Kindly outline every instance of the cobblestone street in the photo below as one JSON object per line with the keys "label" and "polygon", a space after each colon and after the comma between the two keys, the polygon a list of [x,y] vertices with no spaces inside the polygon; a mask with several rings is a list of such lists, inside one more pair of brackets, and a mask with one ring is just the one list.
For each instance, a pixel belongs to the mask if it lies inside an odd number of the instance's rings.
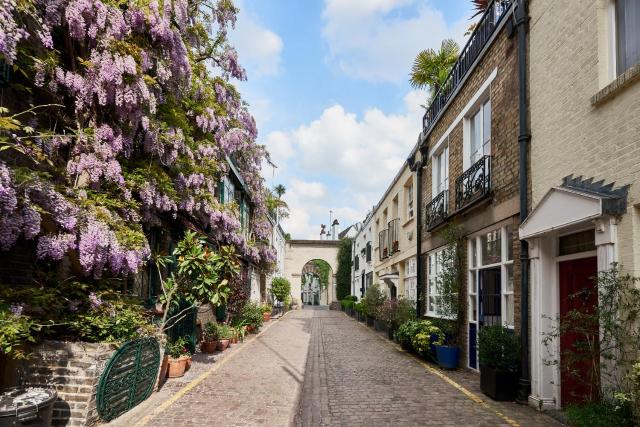
{"label": "cobblestone street", "polygon": [[214,425],[420,425],[483,426],[502,425],[545,426],[558,425],[556,421],[529,408],[512,403],[499,403],[486,400],[478,389],[479,380],[476,374],[465,372],[441,372],[436,368],[422,363],[370,329],[339,312],[322,309],[307,309],[291,312],[273,324],[261,335],[241,347],[218,369],[169,405],[152,404],[128,413],[128,426],[135,422],[152,426]]}

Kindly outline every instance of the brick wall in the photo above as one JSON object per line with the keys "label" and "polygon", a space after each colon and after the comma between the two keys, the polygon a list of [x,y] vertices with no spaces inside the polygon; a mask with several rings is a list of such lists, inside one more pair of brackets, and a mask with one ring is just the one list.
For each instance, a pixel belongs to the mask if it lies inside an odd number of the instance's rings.
{"label": "brick wall", "polygon": [[21,362],[17,367],[19,385],[26,386],[53,388],[57,390],[58,398],[54,405],[53,420],[53,425],[83,426],[96,424],[99,418],[96,407],[96,394],[98,382],[107,362],[115,351],[113,346],[102,344],[63,342],[59,341],[46,341],[32,349],[30,360]]}
{"label": "brick wall", "polygon": [[[518,119],[519,115],[518,90],[518,65],[516,40],[508,38],[503,28],[440,119],[435,125],[426,140],[431,152],[433,148],[442,138],[476,93],[487,80],[493,71],[498,70],[489,88],[492,112],[491,123],[491,178],[492,194],[489,200],[452,217],[449,222],[458,224],[466,234],[463,244],[463,282],[460,287],[464,303],[464,325],[459,332],[460,365],[466,368],[468,361],[467,339],[469,315],[468,310],[468,244],[470,235],[480,232],[489,231],[497,224],[506,221],[514,231],[511,242],[514,261],[514,322],[518,331],[520,319],[520,276],[519,243],[517,233],[519,222],[519,168]],[[464,118],[453,127],[448,135],[449,147],[449,213],[455,211],[455,179],[464,172],[463,159]],[[427,261],[426,253],[441,246],[444,242],[438,235],[438,228],[428,233],[425,226],[423,234],[423,257],[425,269],[425,281],[422,285],[426,296]],[[427,203],[432,199],[432,168],[429,160],[423,174],[423,200]]]}
{"label": "brick wall", "polygon": [[[611,22],[608,18],[608,0],[568,0],[564,1],[534,0],[530,2],[530,85],[532,206],[540,201],[550,188],[560,185],[563,177],[570,174],[581,175],[621,186],[630,184],[628,212],[620,218],[618,226],[618,252],[620,261],[626,269],[640,276],[640,184],[640,111],[640,79],[630,82],[612,93],[606,88],[615,77],[607,73],[609,27]],[[592,99],[600,99],[601,89],[606,92],[606,99],[592,104]]]}

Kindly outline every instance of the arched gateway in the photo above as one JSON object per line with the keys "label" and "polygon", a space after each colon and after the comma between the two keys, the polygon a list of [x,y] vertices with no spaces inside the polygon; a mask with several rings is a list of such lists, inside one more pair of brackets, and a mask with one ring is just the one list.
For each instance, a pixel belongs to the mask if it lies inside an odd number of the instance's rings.
{"label": "arched gateway", "polygon": [[[337,255],[340,242],[336,240],[291,240],[286,243],[285,257],[285,276],[291,283],[291,296],[302,303],[309,304],[329,304],[336,300],[335,275],[337,268]],[[322,286],[322,277],[323,271],[322,262],[326,263],[329,268],[327,287]]]}

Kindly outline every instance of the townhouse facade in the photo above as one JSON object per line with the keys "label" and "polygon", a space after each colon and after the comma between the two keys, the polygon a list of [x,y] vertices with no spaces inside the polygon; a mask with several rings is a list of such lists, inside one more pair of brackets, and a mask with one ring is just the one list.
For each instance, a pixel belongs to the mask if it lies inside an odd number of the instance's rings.
{"label": "townhouse facade", "polygon": [[571,294],[595,295],[584,303],[594,306],[598,303],[593,276],[610,268],[615,261],[624,272],[640,276],[640,145],[640,4],[633,0],[546,1],[532,0],[530,4],[529,52],[531,144],[531,194],[533,210],[520,228],[520,238],[528,241],[531,266],[531,394],[528,401],[536,407],[560,408],[580,400],[581,386],[556,365],[546,364],[544,360],[562,354],[572,343],[571,339],[555,340],[550,346],[542,339],[553,327],[552,319],[560,318],[573,307]]}
{"label": "townhouse facade", "polygon": [[443,253],[450,243],[443,236],[443,231],[455,227],[460,237],[462,281],[459,285],[459,300],[462,307],[457,337],[460,350],[460,366],[480,371],[477,350],[477,337],[480,328],[490,325],[503,325],[518,333],[520,321],[520,267],[518,233],[520,208],[519,197],[519,127],[518,80],[518,47],[512,17],[517,1],[502,1],[490,3],[440,91],[435,96],[425,114],[418,145],[410,157],[409,164],[422,169],[414,175],[421,178],[421,202],[424,207],[421,217],[421,285],[418,306],[426,318],[445,319],[442,311],[440,290],[437,279],[443,268]]}
{"label": "townhouse facade", "polygon": [[408,165],[404,164],[391,183],[372,213],[372,221],[374,234],[373,263],[374,274],[373,282],[378,283],[389,298],[404,297],[415,301],[417,281],[416,272],[416,222],[417,206],[415,202],[416,198],[416,191],[413,175]]}
{"label": "townhouse facade", "polygon": [[362,223],[357,223],[357,233],[353,239],[352,248],[352,278],[351,295],[357,296],[358,298],[362,298],[367,288],[373,284],[373,238],[374,234],[372,218],[373,211],[369,211]]}

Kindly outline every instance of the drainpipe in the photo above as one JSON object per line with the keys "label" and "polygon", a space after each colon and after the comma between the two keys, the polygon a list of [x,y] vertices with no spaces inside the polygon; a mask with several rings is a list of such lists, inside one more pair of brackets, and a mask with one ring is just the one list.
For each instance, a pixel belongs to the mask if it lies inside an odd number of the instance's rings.
{"label": "drainpipe", "polygon": [[416,308],[417,316],[421,318],[423,311],[423,298],[422,294],[423,288],[423,265],[421,253],[422,249],[422,170],[426,163],[428,148],[427,146],[421,146],[419,142],[419,149],[422,157],[418,160],[415,158],[417,151],[413,153],[407,160],[408,165],[411,171],[416,173],[416,206],[417,210],[416,215],[416,274],[417,281],[416,290]]}
{"label": "drainpipe", "polygon": [[[519,185],[520,207],[519,217],[521,225],[528,217],[528,150],[531,137],[528,126],[527,73],[527,28],[529,19],[528,12],[528,0],[519,0],[515,12],[517,31],[518,53],[519,98],[519,134],[518,138],[519,148]],[[523,346],[521,357],[521,377],[519,381],[518,399],[520,403],[526,404],[531,390],[530,369],[529,314],[529,267],[530,263],[528,251],[528,243],[524,240],[520,240],[521,288],[521,296],[520,331]]]}

